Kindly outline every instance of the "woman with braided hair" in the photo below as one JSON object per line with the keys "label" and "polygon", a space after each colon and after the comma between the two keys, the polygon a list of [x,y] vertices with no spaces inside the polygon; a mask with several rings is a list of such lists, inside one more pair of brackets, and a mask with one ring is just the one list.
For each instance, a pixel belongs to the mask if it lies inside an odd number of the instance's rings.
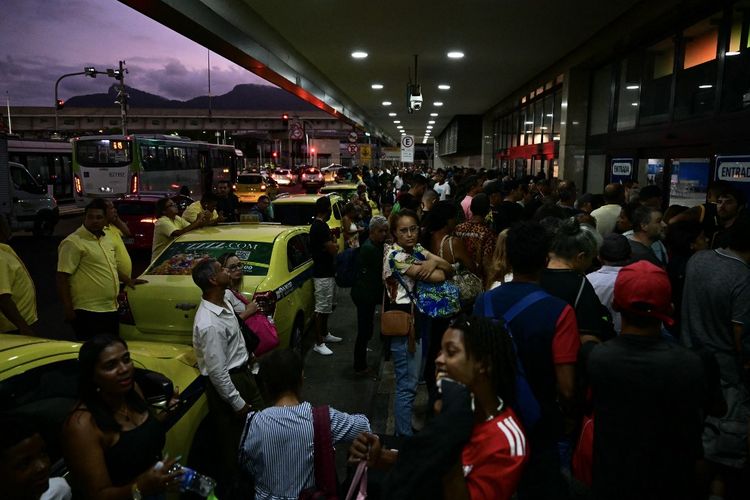
{"label": "woman with braided hair", "polygon": [[[525,434],[519,419],[511,408],[515,402],[516,360],[512,340],[503,326],[486,318],[459,316],[444,333],[436,366],[437,376],[443,395],[442,411],[419,434],[401,444],[400,451],[383,449],[376,435],[363,432],[350,447],[351,460],[367,459],[370,467],[393,467],[383,485],[388,498],[432,498],[511,499],[515,493],[528,455]],[[431,491],[429,496],[423,495],[425,487],[434,489],[442,487],[442,491]],[[434,481],[435,477],[443,477],[442,483]]]}

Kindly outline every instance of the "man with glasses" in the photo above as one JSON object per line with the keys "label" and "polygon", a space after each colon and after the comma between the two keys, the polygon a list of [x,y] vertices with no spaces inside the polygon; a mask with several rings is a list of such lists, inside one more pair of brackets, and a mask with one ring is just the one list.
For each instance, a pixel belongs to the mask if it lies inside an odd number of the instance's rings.
{"label": "man with glasses", "polygon": [[204,226],[206,221],[206,216],[204,212],[199,213],[195,221],[190,223],[178,215],[178,208],[176,203],[170,198],[162,198],[157,201],[156,206],[156,215],[158,219],[155,224],[151,260],[152,262],[169,244],[173,239],[192,230]]}

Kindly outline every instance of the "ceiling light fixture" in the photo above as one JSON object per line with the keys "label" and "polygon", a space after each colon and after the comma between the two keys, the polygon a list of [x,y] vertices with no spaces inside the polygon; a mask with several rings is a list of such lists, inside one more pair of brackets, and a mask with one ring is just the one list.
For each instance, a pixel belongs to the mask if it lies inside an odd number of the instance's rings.
{"label": "ceiling light fixture", "polygon": [[391,112],[387,115],[390,117],[394,117],[397,116],[397,113],[393,112]]}
{"label": "ceiling light fixture", "polygon": [[371,86],[371,88],[375,90],[379,90],[384,88],[383,84],[377,83],[373,83]]}
{"label": "ceiling light fixture", "polygon": [[430,120],[429,119],[428,124],[435,124],[435,120]]}
{"label": "ceiling light fixture", "polygon": [[393,104],[389,101],[383,101],[382,104],[384,106],[390,106]]}
{"label": "ceiling light fixture", "polygon": [[437,117],[439,114],[436,112],[434,112],[429,114],[431,115],[429,116],[433,117]]}
{"label": "ceiling light fixture", "polygon": [[464,57],[464,53],[460,51],[451,51],[447,53],[447,57],[451,59],[460,59]]}
{"label": "ceiling light fixture", "polygon": [[738,51],[728,51],[724,54],[727,56],[733,56],[740,55],[740,52]]}
{"label": "ceiling light fixture", "polygon": [[437,101],[432,104],[436,107],[438,107],[443,106],[443,102],[439,101]]}
{"label": "ceiling light fixture", "polygon": [[626,88],[628,90],[638,90],[640,88],[639,85],[627,85]]}
{"label": "ceiling light fixture", "polygon": [[438,87],[439,90],[450,90],[451,86],[447,84],[439,84]]}
{"label": "ceiling light fixture", "polygon": [[631,106],[637,107],[638,105],[638,103],[637,102],[633,102],[632,104],[631,102]]}
{"label": "ceiling light fixture", "polygon": [[429,130],[430,130],[434,127],[432,125],[428,125],[426,128]]}
{"label": "ceiling light fixture", "polygon": [[402,122],[399,120],[394,120],[393,123],[395,124],[399,124]]}
{"label": "ceiling light fixture", "polygon": [[524,124],[529,125],[533,125],[533,121],[525,121]]}
{"label": "ceiling light fixture", "polygon": [[351,53],[351,57],[357,59],[363,59],[368,57],[368,53],[363,51],[355,51]]}
{"label": "ceiling light fixture", "polygon": [[709,89],[713,87],[713,85],[709,84],[702,84],[697,87],[700,89]]}
{"label": "ceiling light fixture", "polygon": [[403,129],[403,126],[401,125],[397,125],[397,127],[395,128],[399,129]]}

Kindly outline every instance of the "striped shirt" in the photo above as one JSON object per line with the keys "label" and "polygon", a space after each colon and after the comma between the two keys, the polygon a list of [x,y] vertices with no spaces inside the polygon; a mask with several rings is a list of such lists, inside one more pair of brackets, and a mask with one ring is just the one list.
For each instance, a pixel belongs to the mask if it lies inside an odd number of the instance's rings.
{"label": "striped shirt", "polygon": [[[240,466],[255,479],[256,490],[255,500],[297,500],[301,491],[314,486],[314,451],[312,409],[310,403],[304,402],[298,405],[289,407],[271,407],[249,414],[240,449]],[[370,432],[369,420],[363,415],[351,415],[329,408],[333,444],[343,441],[352,441],[360,432]]]}

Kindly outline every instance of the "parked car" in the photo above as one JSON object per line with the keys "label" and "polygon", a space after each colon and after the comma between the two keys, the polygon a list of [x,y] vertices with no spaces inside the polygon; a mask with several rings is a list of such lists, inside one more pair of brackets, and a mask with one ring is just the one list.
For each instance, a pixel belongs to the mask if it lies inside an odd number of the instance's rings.
{"label": "parked car", "polygon": [[259,173],[242,173],[238,175],[235,187],[235,193],[238,197],[241,203],[256,203],[259,197],[266,194],[267,187],[263,175]]}
{"label": "parked car", "polygon": [[297,195],[284,195],[279,197],[272,202],[271,207],[275,221],[283,224],[292,225],[310,225],[315,217],[315,206],[316,200],[322,196],[328,196],[330,200],[332,208],[332,213],[327,222],[328,225],[337,241],[340,251],[344,249],[343,235],[341,229],[341,219],[343,207],[343,199],[337,194],[301,194]]}
{"label": "parked car", "polygon": [[323,175],[318,168],[311,167],[305,167],[300,170],[300,182],[303,188],[309,191],[316,191],[324,185],[325,183]]}
{"label": "parked car", "polygon": [[194,283],[191,276],[192,268],[203,259],[211,257],[215,258],[226,252],[234,252],[243,263],[243,293],[250,300],[255,300],[264,314],[272,316],[277,328],[281,346],[298,348],[301,344],[302,335],[312,318],[314,302],[311,275],[312,262],[309,247],[309,228],[285,226],[273,223],[251,224],[236,223],[196,229],[175,239],[155,260],[141,276],[147,283],[126,291],[120,298],[120,333],[125,339],[174,342],[191,345],[194,315],[201,300],[201,291]]}
{"label": "parked car", "polygon": [[295,177],[290,170],[286,169],[276,169],[271,176],[272,179],[276,181],[279,185],[286,186],[295,184]]}
{"label": "parked car", "polygon": [[127,224],[133,237],[127,238],[123,238],[126,248],[130,250],[151,250],[153,241],[154,227],[157,218],[155,214],[157,201],[164,196],[155,195],[127,195],[120,199],[113,200],[113,203],[118,212],[119,217]]}
{"label": "parked car", "polygon": [[[59,341],[16,335],[0,334],[0,413],[33,421],[45,439],[53,467],[52,475],[63,475],[67,472],[62,457],[60,434],[64,423],[78,399],[78,386],[79,370],[78,355],[81,343],[67,341]],[[203,435],[208,426],[201,426],[209,410],[204,392],[205,382],[199,371],[192,347],[148,342],[130,342],[128,347],[136,369],[135,378],[150,406],[165,407],[176,386],[180,388],[180,407],[166,418],[167,439],[164,451],[173,457],[182,456],[182,464],[191,461],[190,455],[198,439],[197,434]],[[3,432],[12,432],[11,428]]]}
{"label": "parked car", "polygon": [[[340,196],[344,203],[351,201],[357,194],[358,190],[358,185],[354,183],[345,183],[341,184],[332,184],[322,187],[319,191],[320,194],[330,194],[335,193]],[[368,199],[371,211],[371,215],[382,215],[376,203]]]}
{"label": "parked car", "polygon": [[343,167],[339,164],[331,164],[331,165],[321,168],[321,172],[324,176],[324,181],[327,183],[331,183],[335,182],[336,178],[337,171]]}

